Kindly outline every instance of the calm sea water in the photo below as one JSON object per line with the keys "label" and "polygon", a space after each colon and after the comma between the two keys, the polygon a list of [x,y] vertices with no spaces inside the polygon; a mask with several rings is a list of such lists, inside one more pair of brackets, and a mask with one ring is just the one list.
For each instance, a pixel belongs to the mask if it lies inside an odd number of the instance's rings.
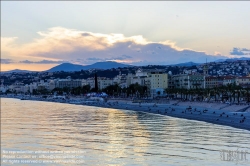
{"label": "calm sea water", "polygon": [[[36,152],[40,154],[50,151],[62,157],[66,155],[60,152],[75,154],[76,157],[72,159],[83,162],[78,164],[70,164],[59,162],[56,164],[29,164],[32,165],[106,165],[112,166],[135,165],[197,165],[250,165],[250,131],[235,128],[207,123],[164,116],[140,112],[75,105],[56,103],[1,98],[1,153],[5,152],[26,151]],[[230,151],[236,151],[236,150],[245,152],[246,160],[239,158],[233,161],[226,161]],[[2,158],[2,165],[11,165],[8,160],[3,163],[3,155]],[[45,160],[45,158],[39,158],[39,161]],[[222,150],[228,150],[224,152],[224,160]],[[50,161],[57,159],[51,158]],[[17,165],[26,165],[20,163]],[[13,159],[17,159],[16,155]]]}

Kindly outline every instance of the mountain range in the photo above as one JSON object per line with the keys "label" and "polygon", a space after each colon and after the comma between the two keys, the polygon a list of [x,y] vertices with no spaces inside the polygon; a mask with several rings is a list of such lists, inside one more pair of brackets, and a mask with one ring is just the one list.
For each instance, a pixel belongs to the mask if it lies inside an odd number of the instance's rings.
{"label": "mountain range", "polygon": [[188,67],[192,66],[196,65],[194,66],[201,64],[201,63],[187,62],[186,63],[182,63],[171,65],[167,65],[170,66],[184,66]]}
{"label": "mountain range", "polygon": [[15,70],[5,71],[1,71],[1,73],[14,73],[12,72],[19,73],[24,73],[37,72],[37,71],[21,70],[19,69],[13,69]]}
{"label": "mountain range", "polygon": [[49,71],[47,72],[64,71],[68,72],[71,71],[78,71],[82,70],[97,69],[106,69],[117,68],[122,67],[120,68],[127,67],[133,67],[130,65],[128,65],[111,61],[107,61],[105,62],[98,62],[91,65],[86,65],[86,66],[74,64],[68,63],[64,63],[54,67],[46,71]]}
{"label": "mountain range", "polygon": [[[63,63],[54,67],[50,68],[52,69],[46,70],[46,72],[66,71],[64,72],[77,71],[83,70],[96,69],[107,69],[128,67],[132,67],[134,66],[130,65],[119,63],[112,61],[107,61],[103,62],[98,62],[91,65],[84,65],[86,66],[76,64],[68,63]],[[1,73],[10,73],[14,72],[16,73],[20,73],[37,72],[35,71],[31,71],[25,70],[13,69],[15,70],[5,71],[1,71]]]}
{"label": "mountain range", "polygon": [[222,62],[226,61],[231,62],[239,60],[250,60],[250,58],[246,57],[240,57],[242,58],[237,58],[223,59],[219,59],[214,62]]}
{"label": "mountain range", "polygon": [[[75,64],[67,63],[63,63],[52,68],[48,70],[45,71],[49,72],[62,71],[68,72],[73,71],[87,70],[92,69],[108,69],[115,68],[132,67],[134,66],[130,65],[119,63],[112,61],[107,61],[103,62],[98,62],[91,65],[84,65],[86,66]],[[242,58],[221,59],[214,61],[217,62],[225,62],[223,61],[231,62],[239,60],[250,60],[250,58],[244,57],[240,57]],[[168,66],[184,66],[188,67],[196,65],[200,65],[202,63],[187,62],[186,63],[182,63],[170,65],[165,65]],[[35,72],[37,71],[33,71],[14,69],[16,70],[5,71],[0,73],[9,73],[14,72],[18,73],[29,72]]]}

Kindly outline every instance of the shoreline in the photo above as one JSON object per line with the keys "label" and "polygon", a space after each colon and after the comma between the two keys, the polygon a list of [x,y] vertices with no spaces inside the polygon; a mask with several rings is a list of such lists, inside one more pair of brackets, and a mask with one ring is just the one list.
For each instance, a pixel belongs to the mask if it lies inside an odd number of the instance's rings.
{"label": "shoreline", "polygon": [[[208,111],[203,112],[204,109],[198,108],[197,107],[195,112],[194,110],[194,106],[192,111],[185,111],[187,107],[185,106],[176,106],[169,104],[156,104],[157,107],[154,106],[154,103],[146,103],[146,105],[141,104],[141,107],[137,102],[136,104],[132,103],[118,104],[114,104],[117,102],[113,102],[113,105],[109,106],[110,105],[87,104],[87,106],[94,106],[104,108],[122,109],[143,112],[152,113],[167,116],[178,118],[181,118],[189,120],[194,120],[206,122],[214,124],[228,126],[240,129],[242,129],[250,131],[250,113],[246,112],[230,112],[221,110],[209,109],[208,110]],[[243,123],[240,123],[241,119],[243,119],[243,117],[247,117],[246,118]],[[170,110],[174,109],[174,111]]]}
{"label": "shoreline", "polygon": [[[99,107],[102,108],[106,108],[119,109],[143,112],[152,113],[167,116],[178,118],[181,118],[189,120],[194,120],[206,122],[214,124],[228,126],[236,128],[250,131],[250,112],[239,112],[224,110],[215,109],[211,108],[192,106],[191,109],[187,109],[189,106],[183,104],[181,105],[164,104],[146,103],[132,103],[131,101],[111,99],[107,102],[102,102],[92,101],[84,103],[73,103],[67,102],[53,101],[46,99],[32,98],[26,100],[35,101],[39,101],[52,102],[70,104]],[[10,98],[19,99],[21,98],[15,97],[1,96],[1,98]]]}

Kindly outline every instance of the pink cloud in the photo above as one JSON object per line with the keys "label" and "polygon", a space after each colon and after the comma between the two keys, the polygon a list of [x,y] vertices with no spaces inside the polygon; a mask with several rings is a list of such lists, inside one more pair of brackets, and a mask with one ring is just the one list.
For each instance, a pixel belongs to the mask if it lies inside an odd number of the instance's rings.
{"label": "pink cloud", "polygon": [[93,63],[94,61],[89,59],[110,60],[133,64],[141,64],[142,62],[152,64],[168,64],[188,61],[192,61],[196,62],[203,61],[207,58],[208,59],[214,60],[225,57],[221,55],[208,55],[202,51],[197,51],[187,48],[180,48],[173,42],[168,40],[161,42],[155,42],[149,41],[140,35],[127,37],[122,34],[105,34],[82,31],[60,27],[53,27],[44,32],[37,32],[40,38],[36,39],[29,43],[18,45],[14,42],[18,37],[10,38],[1,38],[2,43],[1,48],[3,52],[8,54],[8,58],[12,57],[21,60],[28,60],[36,61],[42,60],[67,61],[76,62],[84,64]]}

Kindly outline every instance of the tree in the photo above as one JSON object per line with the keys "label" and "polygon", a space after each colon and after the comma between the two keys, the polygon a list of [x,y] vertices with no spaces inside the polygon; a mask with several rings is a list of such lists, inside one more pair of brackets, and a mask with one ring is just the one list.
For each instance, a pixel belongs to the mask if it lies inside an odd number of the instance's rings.
{"label": "tree", "polygon": [[89,84],[88,85],[84,85],[82,88],[82,93],[86,93],[90,92],[90,90],[91,88]]}
{"label": "tree", "polygon": [[76,95],[80,95],[82,91],[82,89],[79,85],[79,87],[72,88],[71,93],[72,94]]}
{"label": "tree", "polygon": [[116,96],[120,94],[118,93],[121,92],[122,88],[117,84],[113,85],[110,85],[103,89],[101,90],[103,91],[109,95],[111,95],[115,96],[116,94]]}
{"label": "tree", "polygon": [[51,91],[54,93],[55,92],[60,95],[64,94],[63,93],[63,89],[61,88],[57,88],[59,87],[55,88]]}
{"label": "tree", "polygon": [[39,94],[37,89],[33,89],[32,95],[33,94],[34,95],[38,95]]}
{"label": "tree", "polygon": [[70,89],[69,87],[63,87],[62,91],[63,89],[63,93],[64,91],[67,95],[68,93],[69,95]]}
{"label": "tree", "polygon": [[7,95],[9,93],[10,93],[12,92],[8,89],[5,93]]}

